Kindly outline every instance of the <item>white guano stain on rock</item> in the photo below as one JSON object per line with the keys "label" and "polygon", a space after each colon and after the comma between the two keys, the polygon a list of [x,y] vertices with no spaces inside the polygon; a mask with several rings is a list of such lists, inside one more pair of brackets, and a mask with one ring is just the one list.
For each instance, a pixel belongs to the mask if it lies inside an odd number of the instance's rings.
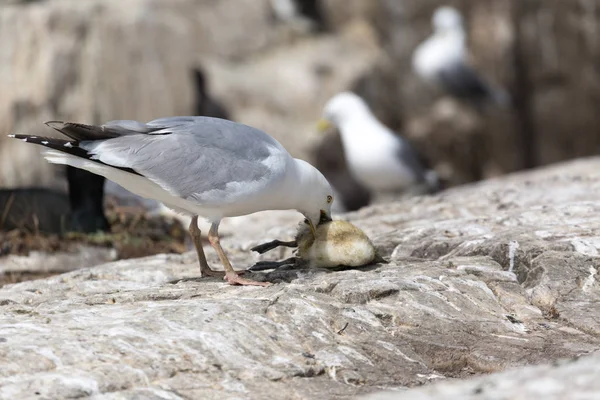
{"label": "white guano stain on rock", "polygon": [[598,272],[597,269],[590,265],[589,269],[589,273],[588,277],[584,280],[582,287],[582,291],[586,292],[590,290],[595,283],[596,281],[596,276]]}
{"label": "white guano stain on rock", "polygon": [[598,250],[597,243],[595,243],[590,240],[585,240],[581,238],[575,238],[569,242],[574,246],[575,251],[585,255],[592,256],[598,256]]}
{"label": "white guano stain on rock", "polygon": [[516,241],[510,241],[508,245],[508,253],[509,267],[508,272],[513,272],[514,271],[515,261],[516,252],[519,248],[519,243]]}

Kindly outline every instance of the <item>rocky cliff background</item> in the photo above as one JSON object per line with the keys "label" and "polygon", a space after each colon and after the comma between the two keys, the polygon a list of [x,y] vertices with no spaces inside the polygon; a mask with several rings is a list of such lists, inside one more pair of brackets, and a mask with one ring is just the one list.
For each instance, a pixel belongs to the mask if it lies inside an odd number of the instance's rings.
{"label": "rocky cliff background", "polygon": [[[441,2],[436,0],[289,0],[297,7],[295,13],[286,13],[284,0],[132,0],[125,3],[115,0],[47,0],[43,1],[4,1],[0,7],[0,33],[4,41],[0,49],[0,185],[4,187],[41,186],[64,187],[60,173],[40,159],[37,148],[7,141],[4,135],[14,132],[35,132],[51,134],[41,123],[51,119],[68,119],[91,123],[123,118],[149,120],[157,117],[194,113],[198,98],[192,71],[199,67],[206,76],[209,95],[221,101],[235,120],[262,128],[279,139],[295,155],[315,162],[315,148],[322,140],[314,127],[325,101],[339,90],[352,89],[364,97],[383,121],[409,138],[450,186],[526,168],[597,153],[600,146],[598,106],[600,94],[599,1],[471,0]],[[479,114],[424,85],[410,70],[410,56],[416,45],[431,33],[430,15],[440,4],[452,4],[464,12],[473,62],[486,78],[509,91],[513,99],[511,108]],[[334,140],[329,150],[335,154],[338,145]]]}

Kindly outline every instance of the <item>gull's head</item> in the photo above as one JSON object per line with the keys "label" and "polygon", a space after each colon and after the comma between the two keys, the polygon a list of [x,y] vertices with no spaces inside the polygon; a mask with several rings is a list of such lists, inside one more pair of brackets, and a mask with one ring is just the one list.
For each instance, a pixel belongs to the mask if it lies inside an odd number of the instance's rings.
{"label": "gull's head", "polygon": [[322,119],[319,123],[319,130],[325,130],[329,124],[333,124],[339,128],[343,123],[358,115],[370,114],[370,111],[366,103],[357,95],[351,92],[342,92],[331,98],[326,104],[323,111]]}
{"label": "gull's head", "polygon": [[443,6],[436,9],[433,15],[432,19],[432,23],[433,27],[436,32],[446,32],[451,31],[462,30],[463,26],[463,22],[462,17],[459,11],[453,7],[447,6]]}
{"label": "gull's head", "polygon": [[314,233],[316,233],[316,227],[323,223],[331,221],[331,208],[334,200],[333,191],[327,179],[323,176],[321,172],[307,162],[300,160],[296,160],[300,171],[300,182],[297,187],[301,192],[299,195],[299,204],[297,208],[306,218],[306,222]]}

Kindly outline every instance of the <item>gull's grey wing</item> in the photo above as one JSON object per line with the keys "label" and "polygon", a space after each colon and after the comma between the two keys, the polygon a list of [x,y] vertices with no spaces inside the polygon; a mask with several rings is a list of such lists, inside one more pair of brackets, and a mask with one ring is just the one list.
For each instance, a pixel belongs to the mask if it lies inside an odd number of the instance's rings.
{"label": "gull's grey wing", "polygon": [[282,176],[289,155],[277,141],[265,133],[254,128],[226,120],[204,117],[175,117],[155,120],[145,124],[148,133],[128,133],[118,137],[102,140],[80,142],[79,146],[92,154],[92,158],[109,165],[121,168],[129,168],[157,183],[171,193],[182,198],[193,199],[202,203],[215,201],[226,202],[245,190],[248,184],[259,186]]}

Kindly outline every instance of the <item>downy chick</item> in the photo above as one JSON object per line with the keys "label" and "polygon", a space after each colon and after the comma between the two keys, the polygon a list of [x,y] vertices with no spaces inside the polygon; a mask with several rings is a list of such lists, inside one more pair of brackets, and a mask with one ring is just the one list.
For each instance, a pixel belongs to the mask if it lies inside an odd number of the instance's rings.
{"label": "downy chick", "polygon": [[294,241],[285,242],[277,240],[254,247],[252,250],[261,254],[280,246],[297,247],[296,256],[279,262],[261,261],[251,268],[252,271],[266,270],[286,265],[293,265],[298,266],[306,264],[311,267],[329,268],[341,266],[358,267],[380,262],[388,262],[378,255],[376,248],[364,232],[351,223],[346,221],[337,220],[319,225],[316,230],[316,238],[312,233],[308,225],[304,223],[300,225]]}

